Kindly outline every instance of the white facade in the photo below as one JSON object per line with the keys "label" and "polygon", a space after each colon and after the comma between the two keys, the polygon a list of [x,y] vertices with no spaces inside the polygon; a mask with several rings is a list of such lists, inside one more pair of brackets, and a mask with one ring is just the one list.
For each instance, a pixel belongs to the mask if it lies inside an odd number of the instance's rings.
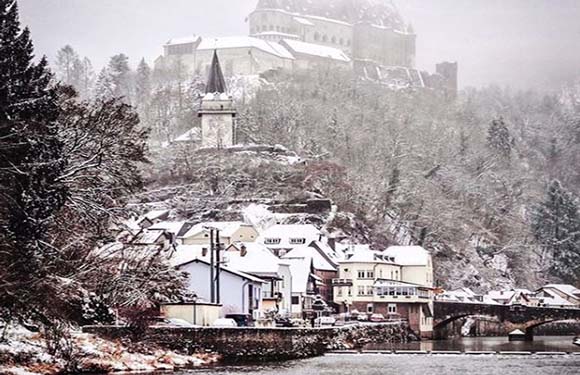
{"label": "white facade", "polygon": [[[260,279],[244,273],[225,268],[220,271],[220,301],[222,308],[221,315],[232,314],[252,314],[254,317],[254,311],[259,311],[262,303],[262,288],[264,281]],[[188,284],[188,289],[192,292],[197,294],[198,298],[204,301],[210,301],[211,297],[210,276],[210,267],[207,262],[196,259],[176,267],[180,270],[189,273]]]}

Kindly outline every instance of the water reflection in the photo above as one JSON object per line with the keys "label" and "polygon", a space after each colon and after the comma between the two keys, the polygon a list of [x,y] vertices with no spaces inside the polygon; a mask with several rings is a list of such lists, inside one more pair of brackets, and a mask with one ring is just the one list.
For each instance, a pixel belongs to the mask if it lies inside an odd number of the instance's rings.
{"label": "water reflection", "polygon": [[396,355],[356,354],[350,355],[338,354],[321,357],[264,366],[229,366],[210,369],[200,369],[181,373],[181,375],[190,374],[221,374],[238,375],[247,374],[270,375],[324,375],[337,374],[360,375],[382,375],[386,374],[407,375],[453,375],[457,374],[486,375],[533,375],[570,375],[580,373],[580,355],[567,355],[559,357],[521,356],[508,356],[494,355],[490,356],[452,355]]}
{"label": "water reflection", "polygon": [[429,341],[415,342],[403,344],[374,344],[366,346],[365,349],[374,350],[413,350],[436,351],[527,351],[538,352],[542,351],[555,352],[580,352],[580,347],[572,344],[573,337],[563,336],[536,336],[533,341],[528,342],[520,341],[508,341],[507,337],[467,337],[449,340]]}

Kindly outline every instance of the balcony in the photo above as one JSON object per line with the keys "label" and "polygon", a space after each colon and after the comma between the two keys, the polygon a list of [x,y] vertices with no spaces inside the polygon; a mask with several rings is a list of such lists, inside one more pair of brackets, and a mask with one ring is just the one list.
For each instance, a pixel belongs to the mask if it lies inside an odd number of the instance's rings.
{"label": "balcony", "polygon": [[269,291],[262,291],[262,299],[265,300],[281,300],[282,298],[282,293],[280,292],[275,292],[273,293]]}
{"label": "balcony", "polygon": [[332,286],[340,287],[345,286],[352,286],[353,284],[353,280],[351,279],[346,279],[334,278],[336,279],[332,279]]}

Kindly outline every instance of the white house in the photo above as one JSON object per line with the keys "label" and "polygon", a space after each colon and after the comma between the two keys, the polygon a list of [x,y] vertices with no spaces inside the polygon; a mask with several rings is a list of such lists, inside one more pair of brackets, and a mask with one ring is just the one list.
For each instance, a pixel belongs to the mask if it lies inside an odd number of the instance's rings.
{"label": "white house", "polygon": [[[256,318],[258,317],[262,306],[262,288],[266,281],[262,279],[240,271],[231,268],[221,263],[220,280],[220,299],[218,302],[222,304],[222,315],[229,314],[250,314]],[[179,270],[189,273],[188,284],[188,289],[192,292],[196,293],[199,298],[206,301],[211,301],[211,292],[210,274],[211,270],[207,246],[201,245],[193,245],[185,246],[183,245],[178,247],[175,253],[170,260],[171,264]]]}
{"label": "white house", "polygon": [[312,303],[314,300],[317,293],[317,287],[322,281],[319,277],[315,275],[312,258],[308,257],[303,258],[294,258],[285,260],[289,264],[292,277],[291,313],[292,316],[298,318],[302,318],[312,311]]}
{"label": "white house", "polygon": [[253,242],[235,243],[229,246],[223,256],[224,264],[230,268],[250,274],[266,281],[262,289],[262,301],[263,311],[276,310],[279,314],[284,315],[290,314],[291,306],[292,284],[292,278],[289,263],[278,258],[265,247],[263,245]]}
{"label": "white house", "polygon": [[182,244],[187,245],[202,245],[210,243],[210,228],[216,229],[220,231],[220,242],[226,247],[235,242],[255,242],[258,236],[258,233],[254,227],[250,224],[238,221],[230,221],[226,222],[207,222],[199,223],[190,228],[188,231],[179,238]]}
{"label": "white house", "polygon": [[297,246],[302,246],[310,244],[311,242],[321,240],[323,236],[321,231],[311,224],[277,224],[268,228],[261,233],[257,241],[264,245],[278,256],[282,256]]}

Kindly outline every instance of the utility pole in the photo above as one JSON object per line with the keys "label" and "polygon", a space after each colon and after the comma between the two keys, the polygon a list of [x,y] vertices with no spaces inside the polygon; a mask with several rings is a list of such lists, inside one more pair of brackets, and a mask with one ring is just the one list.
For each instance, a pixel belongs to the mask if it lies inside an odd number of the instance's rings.
{"label": "utility pole", "polygon": [[210,297],[211,303],[215,303],[215,287],[214,266],[215,262],[214,261],[214,237],[213,239],[214,230],[210,228],[210,283]]}
{"label": "utility pole", "polygon": [[216,246],[216,255],[217,259],[216,266],[216,302],[219,304],[221,300],[220,293],[220,271],[221,267],[220,254],[221,247],[220,238],[220,232],[217,228],[216,231],[216,240],[215,238]]}

